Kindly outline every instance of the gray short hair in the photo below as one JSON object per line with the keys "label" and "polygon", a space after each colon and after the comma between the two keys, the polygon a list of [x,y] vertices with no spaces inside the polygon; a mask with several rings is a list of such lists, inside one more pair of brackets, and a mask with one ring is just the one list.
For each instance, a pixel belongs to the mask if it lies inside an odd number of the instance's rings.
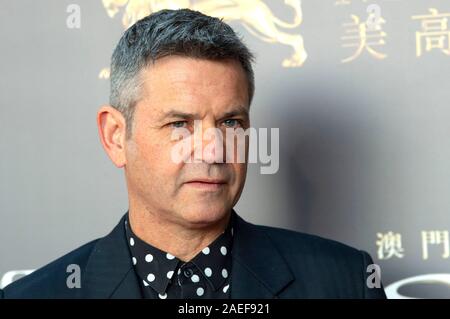
{"label": "gray short hair", "polygon": [[200,12],[187,9],[163,10],[153,13],[137,22],[125,31],[115,49],[111,59],[111,68],[110,79],[111,83],[110,96],[110,104],[117,109],[124,115],[127,125],[127,136],[131,135],[131,128],[133,120],[134,107],[140,96],[140,71],[159,58],[170,55],[179,55],[203,59],[218,60],[233,59],[240,62],[247,76],[249,104],[250,106],[253,97],[255,88],[252,64],[254,56],[229,25],[218,18],[208,16]]}

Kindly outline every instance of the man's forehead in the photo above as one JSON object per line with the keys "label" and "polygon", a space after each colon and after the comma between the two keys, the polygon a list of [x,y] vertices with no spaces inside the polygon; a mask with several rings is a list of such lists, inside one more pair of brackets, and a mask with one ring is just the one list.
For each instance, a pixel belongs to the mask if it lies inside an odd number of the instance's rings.
{"label": "man's forehead", "polygon": [[143,106],[152,111],[158,118],[167,117],[175,117],[180,114],[184,117],[199,118],[211,113],[218,117],[234,112],[239,115],[248,115],[248,94],[246,77],[243,71],[239,71],[235,65],[226,64],[226,61],[220,62],[176,56],[158,59],[148,67],[143,74],[143,84],[142,101]]}
{"label": "man's forehead", "polygon": [[144,113],[158,119],[171,118],[202,118],[208,115],[212,115],[217,118],[228,116],[234,116],[249,117],[249,109],[246,92],[243,94],[230,94],[230,96],[221,96],[211,95],[205,98],[201,91],[196,94],[185,94],[185,92],[167,92],[164,94],[158,94],[157,98],[154,94],[145,94],[143,99],[139,103],[143,109]]}

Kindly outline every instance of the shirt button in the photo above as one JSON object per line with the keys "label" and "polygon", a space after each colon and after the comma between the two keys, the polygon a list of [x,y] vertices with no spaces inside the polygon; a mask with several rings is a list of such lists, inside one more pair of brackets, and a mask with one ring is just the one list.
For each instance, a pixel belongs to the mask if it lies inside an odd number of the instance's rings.
{"label": "shirt button", "polygon": [[193,275],[194,271],[190,268],[187,268],[183,270],[183,273],[185,277],[189,278]]}

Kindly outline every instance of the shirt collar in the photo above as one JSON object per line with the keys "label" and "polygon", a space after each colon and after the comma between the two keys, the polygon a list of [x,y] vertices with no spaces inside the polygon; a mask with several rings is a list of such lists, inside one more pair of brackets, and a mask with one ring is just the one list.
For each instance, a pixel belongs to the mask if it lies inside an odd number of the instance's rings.
{"label": "shirt collar", "polygon": [[234,214],[231,214],[229,223],[225,231],[217,238],[189,261],[185,262],[170,254],[157,248],[152,245],[145,242],[135,235],[130,226],[128,213],[125,220],[126,236],[134,267],[144,286],[150,286],[160,294],[164,294],[170,284],[185,264],[194,264],[201,271],[203,276],[210,282],[214,290],[220,289],[231,274],[222,274],[222,269],[227,269],[231,270],[231,253],[233,237]]}

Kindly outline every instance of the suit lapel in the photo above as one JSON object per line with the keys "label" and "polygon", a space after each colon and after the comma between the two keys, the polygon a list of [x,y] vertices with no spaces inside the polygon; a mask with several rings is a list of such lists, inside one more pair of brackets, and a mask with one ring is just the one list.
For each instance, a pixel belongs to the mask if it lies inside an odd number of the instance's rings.
{"label": "suit lapel", "polygon": [[[232,259],[231,299],[277,298],[279,292],[292,282],[294,278],[290,269],[270,238],[259,228],[245,221],[233,211],[234,225],[234,233]],[[124,225],[125,215],[110,234],[98,241],[82,275],[82,288],[80,292],[82,298],[118,298],[139,299],[143,297],[140,288],[139,282],[132,265],[131,258],[126,240]]]}
{"label": "suit lapel", "polygon": [[232,254],[233,258],[231,289],[231,298],[236,299],[245,298],[249,299],[260,298],[277,298],[278,293],[293,281],[294,277],[290,269],[270,238],[259,228],[245,221],[233,211],[234,217],[234,241]]}
{"label": "suit lapel", "polygon": [[111,233],[98,241],[89,259],[82,278],[82,288],[83,298],[127,298],[131,299],[138,298],[142,298],[139,282],[132,265],[131,258],[126,240],[124,225],[125,215]]}

